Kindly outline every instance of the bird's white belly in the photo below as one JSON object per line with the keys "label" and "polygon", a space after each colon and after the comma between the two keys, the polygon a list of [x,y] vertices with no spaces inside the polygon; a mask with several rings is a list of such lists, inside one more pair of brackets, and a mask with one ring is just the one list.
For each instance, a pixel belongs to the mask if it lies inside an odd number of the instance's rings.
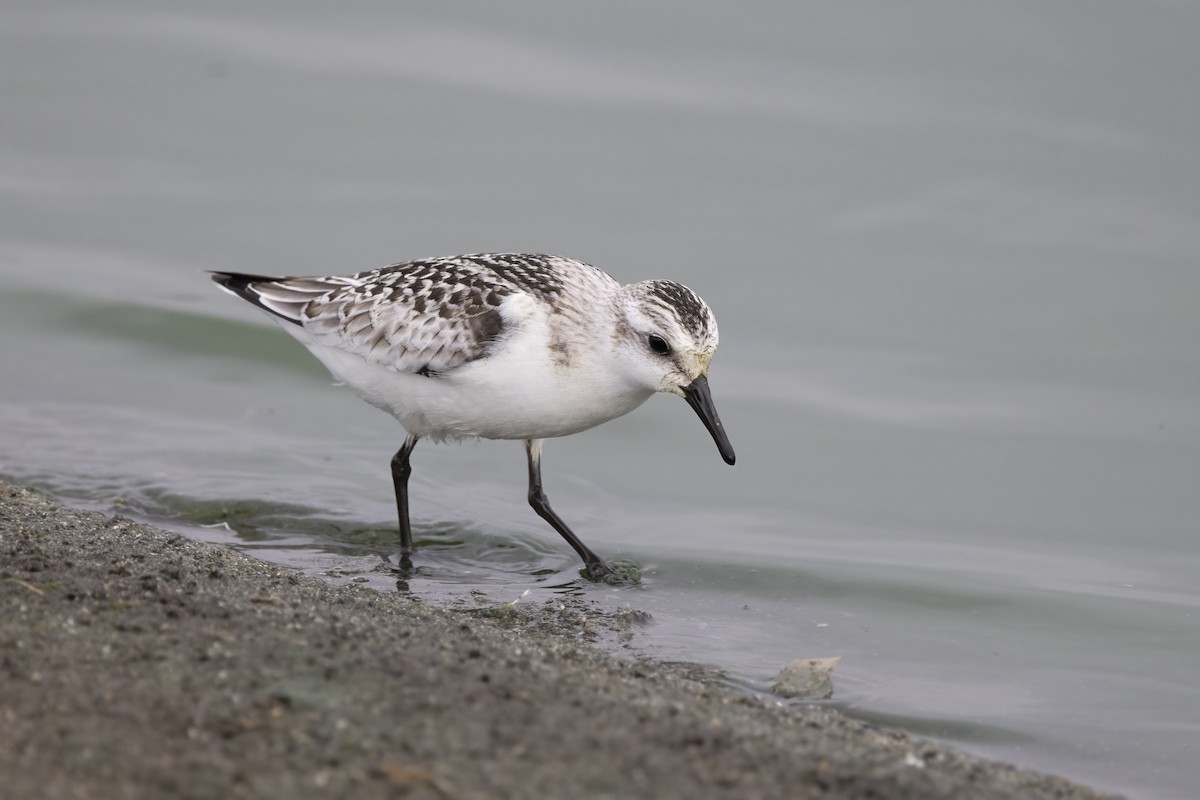
{"label": "bird's white belly", "polygon": [[573,434],[628,413],[646,401],[654,392],[632,387],[603,370],[589,370],[582,364],[563,366],[546,359],[522,358],[512,349],[471,362],[444,375],[425,376],[372,365],[357,355],[321,344],[301,329],[289,329],[337,378],[355,390],[364,400],[396,417],[409,434],[438,440],[471,438],[508,439],[548,438]]}

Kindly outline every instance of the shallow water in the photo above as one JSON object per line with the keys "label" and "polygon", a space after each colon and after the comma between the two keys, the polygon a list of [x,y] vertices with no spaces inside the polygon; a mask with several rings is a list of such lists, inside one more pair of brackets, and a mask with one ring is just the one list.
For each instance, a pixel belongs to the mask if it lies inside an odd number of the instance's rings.
{"label": "shallow water", "polygon": [[[882,3],[697,9],[687,4],[607,5],[579,18],[552,4],[440,10],[213,3],[184,12],[138,3],[7,9],[0,30],[0,375],[0,474],[311,572],[392,589],[394,511],[387,463],[403,432],[341,388],[289,336],[208,284],[205,268],[301,274],[356,271],[411,257],[485,250],[539,250],[582,257],[626,281],[667,276],[696,288],[716,310],[723,338],[710,381],[739,458],[729,469],[692,413],[678,398],[657,397],[629,417],[545,447],[545,480],[556,509],[597,552],[642,565],[640,587],[581,589],[598,602],[652,613],[631,644],[636,653],[715,664],[755,691],[794,658],[841,655],[832,702],[864,718],[899,724],[979,752],[1147,798],[1192,797],[1199,727],[1200,312],[1200,110],[1192,96],[1198,11],[1187,3],[1119,4],[926,4],[923,15]],[[526,507],[524,457],[519,443],[418,447],[412,489],[420,571],[408,588],[421,597],[551,595],[576,578],[575,554]]]}

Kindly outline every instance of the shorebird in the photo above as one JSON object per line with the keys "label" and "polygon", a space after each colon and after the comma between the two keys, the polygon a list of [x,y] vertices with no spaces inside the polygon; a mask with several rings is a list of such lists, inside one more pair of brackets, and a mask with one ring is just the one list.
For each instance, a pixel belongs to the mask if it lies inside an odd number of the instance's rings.
{"label": "shorebird", "polygon": [[541,483],[542,440],[577,433],[630,412],[658,391],[683,397],[701,419],[728,465],[736,458],[712,400],[707,375],[718,341],[717,321],[704,301],[687,287],[671,281],[653,280],[623,285],[599,269],[576,260],[543,254],[475,254],[414,260],[347,276],[275,277],[227,272],[211,273],[219,286],[266,312],[364,400],[396,417],[408,436],[391,461],[403,562],[413,553],[407,486],[411,471],[410,456],[420,438],[437,441],[481,438],[524,440],[528,463],[528,503],[580,554],[588,576],[597,579],[613,573],[607,563],[584,544],[552,509]]}

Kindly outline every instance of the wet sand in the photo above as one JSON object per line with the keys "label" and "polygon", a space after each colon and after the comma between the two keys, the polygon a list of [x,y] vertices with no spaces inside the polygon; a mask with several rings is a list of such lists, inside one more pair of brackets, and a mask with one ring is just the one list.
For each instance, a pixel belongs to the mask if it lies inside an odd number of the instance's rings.
{"label": "wet sand", "polygon": [[[0,483],[0,795],[24,798],[511,798],[1096,798],[1104,796],[1067,781],[976,758],[812,704],[780,706],[738,693],[694,668],[613,658],[583,640],[584,614],[570,602],[446,610],[353,586],[335,587],[238,554],[116,517],[68,509],[41,495]],[[629,621],[613,618],[602,623],[617,628]]]}

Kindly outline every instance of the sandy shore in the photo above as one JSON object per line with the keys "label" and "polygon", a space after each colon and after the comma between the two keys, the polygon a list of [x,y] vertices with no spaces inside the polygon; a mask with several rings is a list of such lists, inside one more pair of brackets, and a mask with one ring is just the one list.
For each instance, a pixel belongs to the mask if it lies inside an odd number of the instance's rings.
{"label": "sandy shore", "polygon": [[274,798],[279,797],[432,798],[1098,798],[1099,794],[1065,781],[985,761],[813,705],[773,706],[671,665],[619,661],[579,641],[577,616],[568,608],[507,606],[473,612],[431,608],[403,597],[352,587],[333,587],[235,553],[115,517],[71,510],[37,494],[0,483],[0,795],[17,798]]}

